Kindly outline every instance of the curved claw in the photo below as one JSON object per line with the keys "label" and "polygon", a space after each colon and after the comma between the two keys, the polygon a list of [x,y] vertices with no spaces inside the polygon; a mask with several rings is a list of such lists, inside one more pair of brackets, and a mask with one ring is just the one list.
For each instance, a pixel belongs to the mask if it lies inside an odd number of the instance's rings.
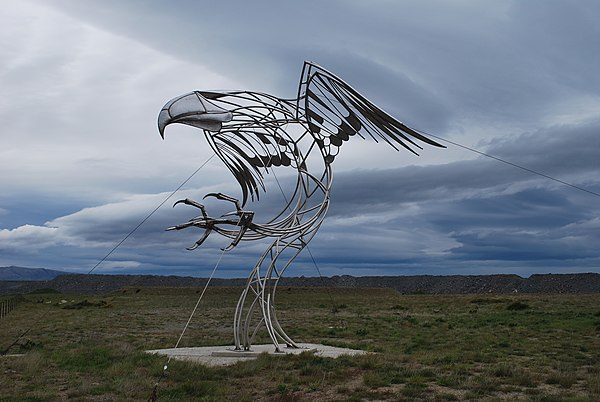
{"label": "curved claw", "polygon": [[204,218],[208,218],[204,205],[197,202],[193,200],[186,198],[187,199],[182,199],[177,201],[173,204],[173,208],[174,207],[179,204],[184,204],[192,206],[197,208],[200,209]]}
{"label": "curved claw", "polygon": [[238,245],[241,240],[247,229],[247,226],[243,226],[238,232],[235,238],[230,245],[229,245],[225,248],[220,249],[223,251],[229,251],[231,250]]}
{"label": "curved claw", "polygon": [[213,197],[220,200],[228,201],[234,203],[238,212],[242,210],[239,200],[235,198],[222,193],[208,193],[202,198],[205,199],[208,197]]}
{"label": "curved claw", "polygon": [[193,226],[197,226],[196,223],[191,220],[186,223],[173,226],[166,228],[165,231],[169,231],[178,230],[184,229]]}
{"label": "curved claw", "polygon": [[173,208],[177,205],[182,203],[186,203],[184,202],[188,199],[183,200],[185,199],[181,199],[177,201],[173,204],[172,208],[173,206]]}
{"label": "curved claw", "polygon": [[230,216],[237,216],[241,213],[238,211],[230,211],[232,212],[225,213],[220,216],[222,218]]}
{"label": "curved claw", "polygon": [[232,216],[239,216],[237,222],[232,219],[215,219],[208,216],[205,209],[204,205],[188,198],[179,200],[174,203],[173,207],[179,204],[186,204],[197,208],[201,210],[202,216],[191,219],[188,222],[167,228],[166,230],[179,230],[194,226],[206,229],[201,238],[196,241],[192,246],[185,248],[188,250],[194,250],[204,243],[214,228],[220,229],[215,224],[235,225],[240,227],[233,240],[223,251],[229,251],[239,244],[248,228],[252,226],[252,221],[255,213],[251,211],[242,211],[239,200],[222,193],[208,193],[203,198],[212,197],[234,203],[237,210],[223,214],[221,218]]}
{"label": "curved claw", "polygon": [[186,249],[190,251],[194,250],[200,246],[209,236],[212,230],[212,228],[207,228],[204,233],[202,237],[198,240],[191,246],[186,248]]}

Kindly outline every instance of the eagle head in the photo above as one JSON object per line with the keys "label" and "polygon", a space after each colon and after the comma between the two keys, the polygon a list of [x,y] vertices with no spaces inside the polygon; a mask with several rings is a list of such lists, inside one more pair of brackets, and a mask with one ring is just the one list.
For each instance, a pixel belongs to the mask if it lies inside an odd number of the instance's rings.
{"label": "eagle head", "polygon": [[213,132],[217,132],[222,128],[222,124],[231,121],[233,117],[232,113],[212,103],[205,95],[211,93],[203,93],[199,91],[196,91],[177,97],[166,103],[161,110],[158,117],[158,127],[160,135],[164,138],[164,131],[167,125],[174,123],[178,123],[188,125],[205,130]]}

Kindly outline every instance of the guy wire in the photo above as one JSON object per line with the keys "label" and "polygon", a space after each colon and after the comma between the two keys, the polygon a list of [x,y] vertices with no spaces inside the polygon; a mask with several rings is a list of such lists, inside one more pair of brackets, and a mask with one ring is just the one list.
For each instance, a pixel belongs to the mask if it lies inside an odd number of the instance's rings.
{"label": "guy wire", "polygon": [[[225,252],[225,247],[221,253],[198,299],[177,341],[173,349],[177,349],[196,312],[203,297],[222,259]],[[167,361],[164,365],[161,374],[153,387],[153,391],[149,401],[156,401],[157,399],[158,386],[160,382],[166,375],[167,370],[169,364],[172,359],[172,355],[169,355]]]}
{"label": "guy wire", "polygon": [[213,154],[198,168],[187,178],[174,190],[152,211],[136,226],[116,245],[87,273],[89,275],[103,262],[119,247],[135,232],[152,216],[177,192],[203,168],[208,162],[214,158],[215,154]]}
{"label": "guy wire", "polygon": [[546,174],[537,171],[506,160],[495,156],[455,142],[420,130],[414,130],[424,135],[432,137],[442,141],[456,146],[503,163],[525,171],[551,180],[598,197],[600,197],[600,193],[595,192],[587,189],[562,180],[556,178]]}

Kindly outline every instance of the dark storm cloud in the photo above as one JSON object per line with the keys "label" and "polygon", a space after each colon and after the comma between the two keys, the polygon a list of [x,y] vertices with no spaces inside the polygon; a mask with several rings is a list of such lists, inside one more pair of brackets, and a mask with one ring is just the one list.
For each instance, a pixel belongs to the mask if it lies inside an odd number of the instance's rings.
{"label": "dark storm cloud", "polygon": [[[481,155],[478,159],[452,163],[447,165],[417,166],[386,170],[363,170],[347,171],[336,175],[336,184],[333,192],[334,204],[347,205],[334,210],[341,214],[346,208],[359,210],[360,205],[369,205],[425,201],[439,199],[465,198],[480,195],[487,191],[501,191],[511,186],[522,185],[552,187],[563,185],[551,180]],[[563,178],[574,184],[589,186],[592,191],[597,186],[600,172],[600,122],[594,121],[577,126],[573,125],[556,126],[508,139],[503,139],[491,142],[484,151],[491,155],[517,165],[559,179]],[[534,193],[529,194],[538,198],[542,204],[549,201]],[[572,189],[572,195],[578,194],[576,189]]]}
{"label": "dark storm cloud", "polygon": [[[600,85],[600,78],[596,72],[596,67],[600,61],[600,54],[596,52],[589,52],[588,41],[600,37],[600,30],[595,17],[597,3],[592,0],[582,1],[575,7],[570,2],[536,0],[524,2],[514,2],[509,16],[515,24],[510,28],[523,40],[522,46],[529,50],[529,57],[534,72],[545,71],[555,84],[578,89],[584,92],[596,93]],[[541,66],[536,66],[533,61],[541,59],[549,62]],[[544,38],[542,47],[539,42],[539,38]],[[539,76],[537,80],[542,80],[543,76]]]}
{"label": "dark storm cloud", "polygon": [[394,105],[391,111],[417,122],[432,120],[421,128],[441,129],[447,121],[451,112],[487,120],[536,119],[556,103],[555,93],[570,95],[574,92],[597,94],[598,78],[594,67],[599,64],[598,53],[588,51],[598,33],[598,27],[590,16],[596,7],[593,1],[583,2],[574,7],[568,2],[487,2],[464,4],[410,2],[371,4],[341,1],[272,3],[267,1],[214,3],[182,2],[177,3],[129,1],[81,2],[54,1],[61,9],[87,21],[120,33],[180,58],[202,63],[232,76],[254,80],[253,84],[282,95],[295,93],[299,68],[303,60],[309,59],[340,73],[348,82],[359,83],[365,93],[374,93],[383,106]]}
{"label": "dark storm cloud", "polygon": [[[456,243],[446,249],[445,257],[453,270],[458,269],[455,264],[478,261],[495,262],[502,267],[502,261],[527,261],[530,267],[546,267],[549,260],[563,261],[566,267],[581,264],[589,269],[594,268],[598,257],[595,244],[600,240],[600,233],[596,231],[600,209],[598,197],[482,156],[475,160],[425,167],[412,166],[387,170],[358,170],[337,174],[332,200],[331,219],[350,220],[369,213],[375,223],[365,219],[364,240],[355,242],[365,250],[379,242],[372,233],[376,225],[387,229],[389,238],[404,236],[404,232],[413,228],[427,228]],[[554,127],[489,145],[487,152],[525,165],[542,172],[574,180],[592,190],[600,187],[600,146],[594,146],[600,137],[599,124],[595,122],[579,126]],[[384,254],[384,258],[401,266],[408,259],[427,264],[435,260],[412,254],[412,250],[395,248],[395,255]],[[386,223],[377,222],[378,210],[381,216],[393,211]],[[354,258],[352,245],[339,254]]]}
{"label": "dark storm cloud", "polygon": [[577,125],[558,125],[538,130],[532,133],[527,133],[511,139],[495,139],[488,144],[489,153],[535,170],[539,170],[551,174],[584,174],[588,171],[593,174],[600,169],[600,121],[595,120]]}

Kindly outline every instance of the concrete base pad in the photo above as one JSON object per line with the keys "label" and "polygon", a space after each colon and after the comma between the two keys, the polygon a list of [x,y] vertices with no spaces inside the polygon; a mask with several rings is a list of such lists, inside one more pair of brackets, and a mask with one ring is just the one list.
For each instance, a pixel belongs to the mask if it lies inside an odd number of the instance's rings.
{"label": "concrete base pad", "polygon": [[336,347],[318,344],[300,343],[298,348],[290,348],[282,346],[278,353],[272,344],[264,345],[253,345],[250,351],[237,351],[232,347],[223,346],[178,348],[149,350],[146,352],[167,356],[174,359],[192,361],[202,363],[211,366],[221,366],[233,364],[239,361],[244,361],[255,359],[260,353],[267,353],[271,355],[284,356],[288,354],[299,354],[305,352],[313,353],[320,356],[335,358],[341,355],[348,355],[367,354],[367,351]]}

